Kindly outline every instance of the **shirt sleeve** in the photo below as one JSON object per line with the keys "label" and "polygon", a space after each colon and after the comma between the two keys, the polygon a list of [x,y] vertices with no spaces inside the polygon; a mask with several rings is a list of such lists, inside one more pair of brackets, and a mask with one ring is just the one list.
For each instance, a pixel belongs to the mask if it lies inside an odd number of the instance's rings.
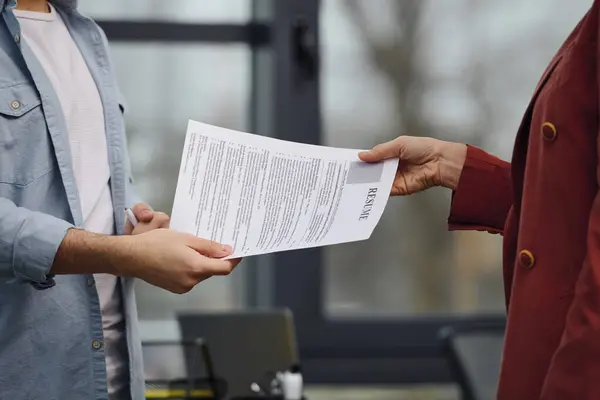
{"label": "shirt sleeve", "polygon": [[448,220],[449,230],[478,230],[502,234],[506,218],[512,205],[512,194],[510,176],[510,164],[474,146],[468,146],[466,160],[456,189],[453,193],[450,214]]}
{"label": "shirt sleeve", "polygon": [[57,251],[67,232],[73,225],[65,221],[47,214],[36,212],[16,206],[15,203],[5,198],[0,198],[0,282],[10,281],[16,278],[35,283],[43,284],[52,278],[48,276]]}

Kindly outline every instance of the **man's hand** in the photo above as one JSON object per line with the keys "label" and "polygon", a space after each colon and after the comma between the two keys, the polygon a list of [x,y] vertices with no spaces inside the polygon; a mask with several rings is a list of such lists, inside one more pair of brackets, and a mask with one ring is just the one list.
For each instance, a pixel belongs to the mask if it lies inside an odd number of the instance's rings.
{"label": "man's hand", "polygon": [[50,274],[84,274],[107,273],[120,276],[130,276],[139,278],[151,284],[176,293],[186,293],[200,282],[214,275],[228,275],[241,260],[221,260],[232,252],[230,247],[190,235],[166,229],[157,229],[134,236],[109,236],[96,234],[77,229],[70,229],[59,247]]}
{"label": "man's hand", "polygon": [[160,212],[156,212],[151,209],[151,207],[144,203],[138,203],[131,209],[136,218],[138,223],[135,227],[127,220],[125,225],[124,232],[127,235],[135,235],[150,231],[151,230],[163,228],[169,228],[170,224],[170,219],[167,214]]}
{"label": "man's hand", "polygon": [[398,170],[392,188],[391,195],[409,195],[436,186],[443,186],[455,190],[458,183],[466,157],[466,146],[462,144],[441,141],[436,139],[406,136],[401,136],[392,141],[375,146],[372,150],[358,154],[361,160],[367,162],[377,162],[392,158],[399,158]]}
{"label": "man's hand", "polygon": [[191,290],[195,285],[208,278],[215,275],[228,275],[239,264],[240,260],[219,260],[231,254],[232,248],[212,241],[199,238],[195,236],[166,229],[157,229],[128,238],[127,252],[118,255],[116,268],[121,276],[134,276],[154,285],[175,293],[185,293]]}

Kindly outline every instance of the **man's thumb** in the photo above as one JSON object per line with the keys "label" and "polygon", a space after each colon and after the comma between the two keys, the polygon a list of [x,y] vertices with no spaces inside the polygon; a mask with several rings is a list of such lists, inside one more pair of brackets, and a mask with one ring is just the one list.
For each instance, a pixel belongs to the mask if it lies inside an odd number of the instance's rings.
{"label": "man's thumb", "polygon": [[152,221],[154,215],[151,207],[148,205],[144,203],[138,203],[133,206],[132,210],[134,214],[138,221],[147,223],[151,221]]}

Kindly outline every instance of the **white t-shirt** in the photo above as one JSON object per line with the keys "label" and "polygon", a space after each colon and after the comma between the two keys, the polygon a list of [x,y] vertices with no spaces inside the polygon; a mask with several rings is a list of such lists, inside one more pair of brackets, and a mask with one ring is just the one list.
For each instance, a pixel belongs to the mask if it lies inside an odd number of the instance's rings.
{"label": "white t-shirt", "polygon": [[[110,173],[105,132],[103,105],[95,82],[77,46],[61,18],[54,8],[50,5],[50,13],[43,13],[19,10],[13,10],[20,23],[23,38],[38,58],[58,95],[67,126],[74,173],[80,198],[85,230],[98,233],[114,234],[114,214],[109,183]],[[115,276],[104,274],[95,274],[95,280],[101,306],[109,392],[111,400],[129,399],[129,373],[124,318],[121,301],[120,286]]]}

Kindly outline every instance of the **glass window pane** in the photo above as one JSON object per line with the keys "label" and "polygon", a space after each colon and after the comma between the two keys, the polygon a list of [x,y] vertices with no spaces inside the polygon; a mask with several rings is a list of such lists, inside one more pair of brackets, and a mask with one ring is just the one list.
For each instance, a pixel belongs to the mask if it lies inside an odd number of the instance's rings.
{"label": "glass window pane", "polygon": [[[589,7],[589,0],[559,1],[478,1],[456,0],[440,2],[381,0],[375,4],[346,0],[323,0],[321,22],[323,51],[322,92],[325,144],[343,147],[367,148],[402,134],[430,136],[479,145],[505,158],[510,157],[515,133],[532,91],[550,58]],[[504,312],[501,260],[501,237],[482,233],[448,233],[446,226],[450,192],[436,189],[423,194],[391,199],[381,222],[370,241],[326,248],[326,313],[331,316],[407,316],[426,313]]]}
{"label": "glass window pane", "polygon": [[80,10],[85,14],[97,19],[128,20],[147,20],[214,23],[240,23],[247,22],[250,18],[251,0],[200,1],[196,0],[174,0],[170,1],[158,0],[127,0],[126,3],[120,0],[79,0]]}
{"label": "glass window pane", "polygon": [[[138,194],[154,208],[170,214],[174,195],[188,118],[233,129],[247,130],[250,65],[250,52],[246,46],[224,46],[197,44],[135,44],[113,43],[111,47],[117,76],[128,107],[126,117],[128,140],[133,171]],[[171,318],[175,311],[184,310],[232,309],[243,306],[243,267],[239,267],[230,277],[212,278],[199,285],[190,293],[184,296],[174,295],[140,282],[137,293],[140,319],[160,319]]]}

